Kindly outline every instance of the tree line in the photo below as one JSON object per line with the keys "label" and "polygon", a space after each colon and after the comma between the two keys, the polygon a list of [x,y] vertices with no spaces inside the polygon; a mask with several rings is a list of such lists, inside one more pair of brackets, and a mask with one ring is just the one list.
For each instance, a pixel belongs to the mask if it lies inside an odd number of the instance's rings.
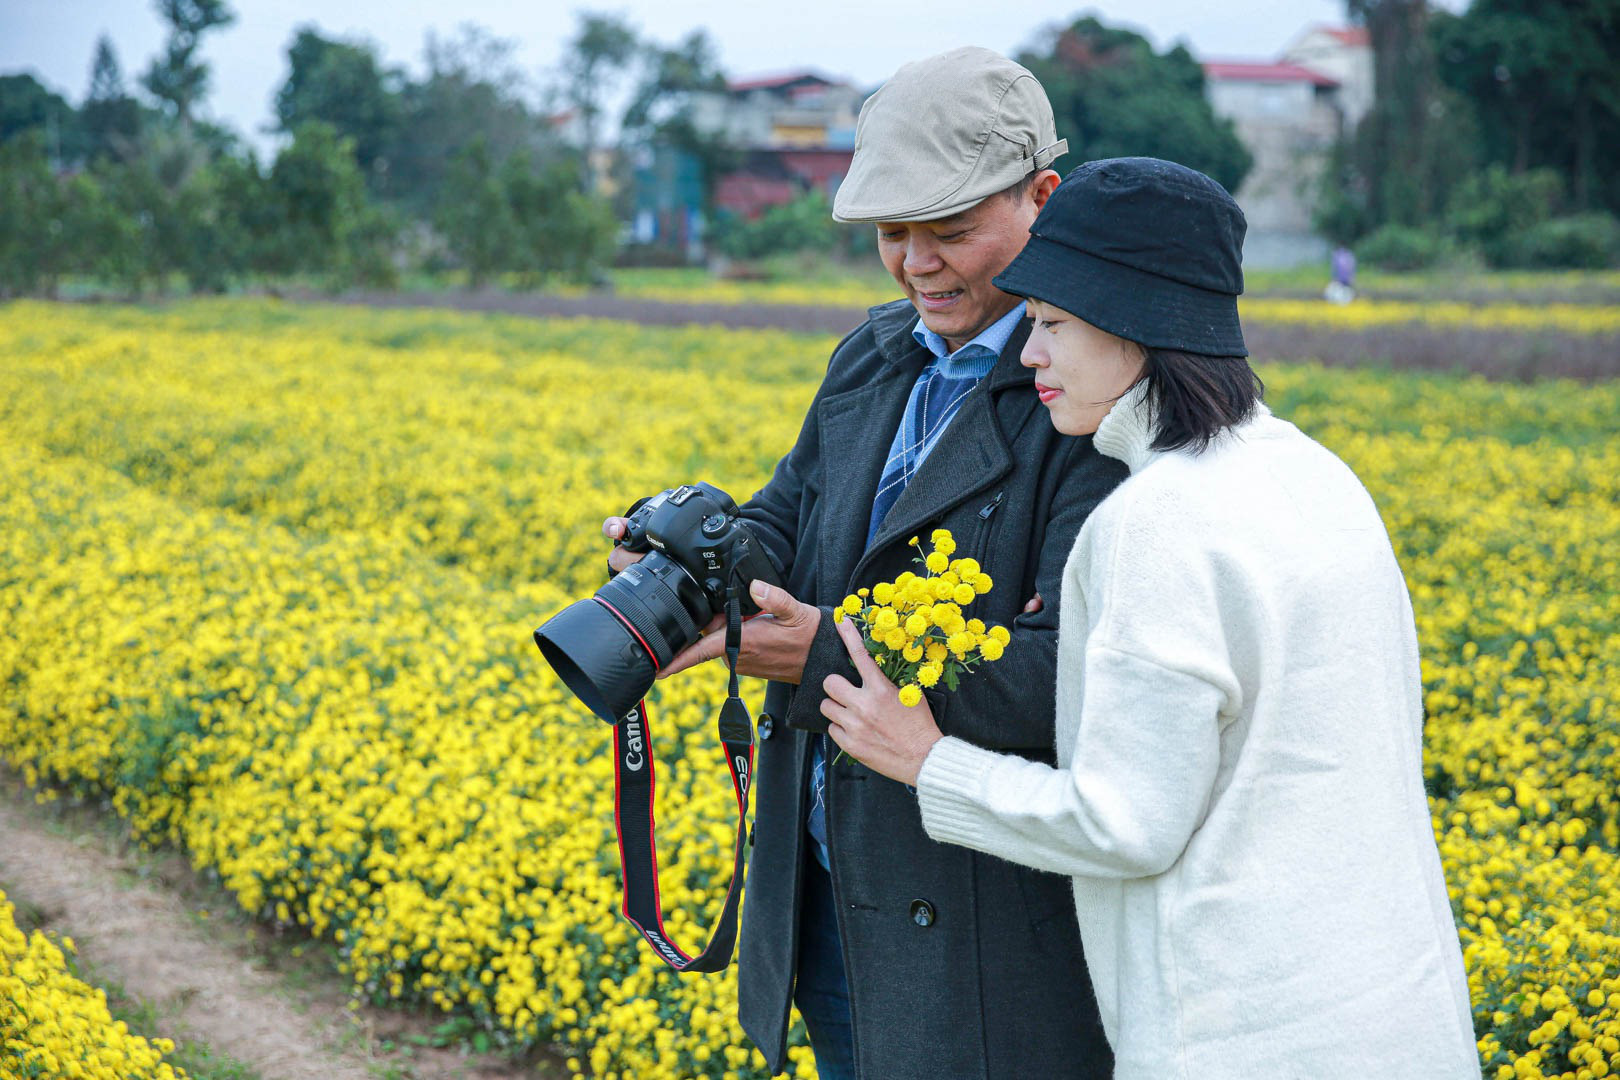
{"label": "tree line", "polygon": [[[402,272],[461,270],[474,285],[496,277],[527,286],[555,276],[590,282],[622,251],[621,224],[633,216],[633,168],[653,145],[675,149],[696,172],[711,249],[748,260],[798,250],[838,254],[869,239],[833,225],[819,191],[746,221],[715,206],[718,180],[743,163],[743,152],[697,122],[695,102],[728,86],[713,43],[700,29],[671,44],[647,40],[620,16],[581,12],[556,70],[544,74],[541,90],[512,60],[512,45],[474,27],[427,41],[420,75],[387,62],[370,43],[333,38],[305,25],[286,44],[287,76],[273,99],[279,149],[265,162],[230,129],[204,118],[211,74],[198,46],[235,20],[226,0],[153,0],[168,33],[161,51],[130,85],[106,36],[96,43],[87,89],[76,106],[26,74],[0,75],[0,294],[53,293],[65,279],[84,276],[133,295],[175,285],[215,292],[247,281],[297,279],[332,287],[393,284]],[[1613,265],[1620,254],[1620,75],[1620,0],[1571,0],[1549,9],[1525,0],[1477,0],[1459,15],[1431,8],[1425,0],[1347,0],[1352,20],[1368,28],[1376,61],[1374,109],[1336,148],[1316,205],[1319,231],[1391,266],[1421,266],[1460,257],[1495,265]],[[1088,16],[1042,29],[1016,57],[1042,79],[1072,153],[1064,163],[1125,154],[1161,155],[1200,169],[1236,191],[1253,163],[1230,123],[1212,114],[1200,63],[1181,45],[1157,52],[1146,38]]]}
{"label": "tree line", "polygon": [[[372,45],[327,38],[312,27],[299,28],[287,46],[288,76],[276,92],[274,110],[281,146],[266,162],[232,130],[198,117],[211,81],[198,41],[234,21],[226,0],[156,0],[168,32],[163,49],[131,88],[105,35],[97,43],[87,91],[77,108],[27,74],[0,75],[0,294],[53,293],[67,276],[87,276],[134,295],[180,283],[193,291],[219,291],[245,280],[299,278],[330,287],[394,284],[402,270],[461,268],[477,283],[507,272],[530,284],[557,275],[589,281],[611,258],[619,228],[591,170],[592,146],[560,137],[555,114],[593,96],[592,65],[647,63],[641,46],[602,41],[600,20],[587,15],[570,45],[571,79],[537,102],[511,58],[512,45],[470,26],[451,38],[429,37],[419,78],[383,62]],[[660,96],[644,89],[645,109]]]}
{"label": "tree line", "polygon": [[1564,0],[1552,5],[1528,0],[1474,0],[1459,14],[1432,6],[1425,0],[1349,0],[1349,14],[1369,31],[1375,66],[1375,102],[1371,112],[1340,145],[1316,207],[1319,231],[1388,266],[1413,268],[1457,261],[1481,261],[1492,267],[1620,266],[1620,30],[1620,1]]}

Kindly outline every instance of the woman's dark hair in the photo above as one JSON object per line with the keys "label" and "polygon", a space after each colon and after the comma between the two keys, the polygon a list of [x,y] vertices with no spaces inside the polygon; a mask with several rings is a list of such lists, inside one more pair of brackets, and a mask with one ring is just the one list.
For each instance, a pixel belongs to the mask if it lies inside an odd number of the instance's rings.
{"label": "woman's dark hair", "polygon": [[1172,450],[1188,447],[1201,453],[1222,430],[1239,425],[1252,416],[1265,388],[1245,357],[1220,357],[1169,349],[1147,348],[1142,380],[1147,383],[1147,398],[1157,414],[1156,430],[1151,449]]}

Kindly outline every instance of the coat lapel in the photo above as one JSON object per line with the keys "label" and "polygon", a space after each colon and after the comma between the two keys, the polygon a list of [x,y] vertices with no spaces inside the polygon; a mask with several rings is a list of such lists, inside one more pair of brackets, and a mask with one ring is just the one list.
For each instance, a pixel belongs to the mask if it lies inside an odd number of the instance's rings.
{"label": "coat lapel", "polygon": [[862,554],[873,501],[893,435],[922,362],[914,368],[897,365],[886,369],[880,377],[868,384],[823,400],[820,409],[820,452],[825,479],[818,537],[817,580],[824,591],[841,590]]}
{"label": "coat lapel", "polygon": [[962,500],[981,491],[1011,470],[1012,456],[995,423],[989,387],[983,381],[964,400],[950,426],[889,511],[867,553],[872,554],[894,542],[907,540],[918,528]]}

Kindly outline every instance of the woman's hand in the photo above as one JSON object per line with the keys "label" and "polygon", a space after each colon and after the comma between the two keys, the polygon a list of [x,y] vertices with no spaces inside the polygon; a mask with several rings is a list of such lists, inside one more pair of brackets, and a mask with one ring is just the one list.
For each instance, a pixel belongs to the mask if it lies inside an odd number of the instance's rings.
{"label": "woman's hand", "polygon": [[819,709],[829,721],[829,733],[840,748],[878,773],[905,784],[915,786],[922,764],[935,743],[943,737],[925,699],[914,707],[901,704],[896,686],[884,675],[866,649],[859,631],[847,617],[839,623],[837,629],[863,682],[858,688],[840,675],[829,675],[823,682],[824,699]]}

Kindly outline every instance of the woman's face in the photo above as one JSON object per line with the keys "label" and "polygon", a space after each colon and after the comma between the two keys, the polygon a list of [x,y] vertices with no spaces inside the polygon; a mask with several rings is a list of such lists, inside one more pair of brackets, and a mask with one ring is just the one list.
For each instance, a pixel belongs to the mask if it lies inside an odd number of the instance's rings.
{"label": "woman's face", "polygon": [[1068,435],[1092,434],[1119,398],[1131,388],[1141,375],[1146,360],[1139,346],[1089,324],[1070,313],[1032,298],[1026,309],[1036,322],[1021,355],[1022,364],[1035,370],[1036,389],[1057,430]]}

